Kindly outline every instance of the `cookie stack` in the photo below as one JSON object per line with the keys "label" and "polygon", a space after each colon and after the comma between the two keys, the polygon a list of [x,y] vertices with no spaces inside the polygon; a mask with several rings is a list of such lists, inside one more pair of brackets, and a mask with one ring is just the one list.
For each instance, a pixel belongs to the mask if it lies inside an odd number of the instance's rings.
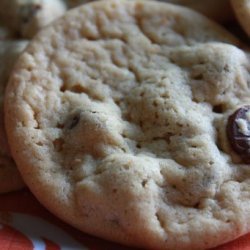
{"label": "cookie stack", "polygon": [[[37,33],[38,25],[33,21],[22,30],[19,21],[6,27],[22,36],[33,39],[6,76],[8,80],[4,101],[5,126],[12,155],[25,183],[43,205],[60,218],[84,232],[124,244],[149,249],[208,249],[232,240],[250,231],[250,169],[249,165],[250,111],[250,64],[249,55],[246,51],[247,45],[228,31],[206,17],[180,4],[193,7],[196,1],[178,1],[176,5],[164,2],[135,0],[108,0],[92,2],[73,9]],[[212,18],[214,12],[208,11],[210,2],[204,1],[197,9]],[[42,8],[38,8],[30,19],[35,18]],[[223,5],[230,9],[229,1],[222,1]],[[221,19],[225,20],[234,19],[231,14]],[[212,9],[218,10],[213,4]]]}

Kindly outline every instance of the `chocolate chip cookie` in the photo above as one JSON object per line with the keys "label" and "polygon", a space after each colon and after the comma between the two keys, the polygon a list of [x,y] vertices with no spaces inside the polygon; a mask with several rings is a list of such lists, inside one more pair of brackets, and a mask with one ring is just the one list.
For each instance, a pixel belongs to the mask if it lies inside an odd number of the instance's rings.
{"label": "chocolate chip cookie", "polygon": [[65,221],[85,232],[125,244],[151,249],[204,249],[213,247],[245,234],[250,231],[250,167],[233,147],[227,132],[228,122],[232,124],[230,117],[240,108],[250,104],[249,81],[250,62],[246,54],[237,47],[238,41],[222,28],[195,12],[175,5],[151,1],[108,0],[86,4],[69,12],[62,18],[40,32],[19,59],[8,85],[5,100],[6,127],[12,153],[27,184],[42,204]]}

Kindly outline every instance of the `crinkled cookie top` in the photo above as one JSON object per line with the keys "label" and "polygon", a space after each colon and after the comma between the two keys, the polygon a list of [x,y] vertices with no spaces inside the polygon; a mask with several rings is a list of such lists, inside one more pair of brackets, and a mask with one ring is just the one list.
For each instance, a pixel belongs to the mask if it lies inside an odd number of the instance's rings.
{"label": "crinkled cookie top", "polygon": [[226,132],[228,119],[237,109],[250,102],[249,82],[249,59],[245,53],[232,44],[238,44],[236,40],[224,30],[196,13],[173,5],[148,1],[113,1],[92,2],[69,12],[61,19],[41,32],[18,61],[8,86],[5,105],[6,125],[13,155],[28,185],[42,203],[63,219],[86,232],[126,244],[155,249],[202,249],[212,247],[250,231],[250,168],[232,148]]}

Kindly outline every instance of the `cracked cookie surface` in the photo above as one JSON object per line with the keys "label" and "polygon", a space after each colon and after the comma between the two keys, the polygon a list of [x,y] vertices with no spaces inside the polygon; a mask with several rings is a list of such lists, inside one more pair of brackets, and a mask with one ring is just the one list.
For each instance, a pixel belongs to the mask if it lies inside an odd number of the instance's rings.
{"label": "cracked cookie surface", "polygon": [[11,156],[7,140],[4,125],[4,119],[3,106],[5,87],[7,83],[9,75],[14,64],[17,58],[27,45],[27,41],[12,41],[0,41],[0,59],[1,63],[0,68],[0,193],[8,192],[20,189],[20,188],[25,187],[21,177]]}
{"label": "cracked cookie surface", "polygon": [[18,61],[7,88],[5,103],[6,125],[12,153],[27,184],[41,202],[54,213],[69,223],[86,232],[125,244],[155,249],[205,249],[221,244],[250,231],[250,169],[231,148],[225,130],[228,117],[239,107],[250,102],[249,81],[249,59],[245,53],[236,47],[237,40],[218,26],[192,11],[169,4],[147,1],[102,1],[88,4],[73,10],[38,34]]}

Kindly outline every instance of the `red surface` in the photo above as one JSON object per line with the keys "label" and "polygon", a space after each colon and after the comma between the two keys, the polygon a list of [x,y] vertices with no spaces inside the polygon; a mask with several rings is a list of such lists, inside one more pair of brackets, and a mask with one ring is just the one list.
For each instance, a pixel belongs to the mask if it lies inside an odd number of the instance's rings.
{"label": "red surface", "polygon": [[[39,203],[31,193],[27,190],[17,192],[3,195],[0,195],[0,211],[5,212],[0,216],[4,216],[8,220],[9,212],[13,212],[29,214],[31,215],[40,217],[61,228],[74,238],[80,242],[82,242],[84,246],[92,250],[133,250],[130,248],[96,238],[83,233],[71,227],[55,217],[42,206]],[[0,250],[29,250],[32,243],[20,232],[8,226],[4,226],[4,228],[0,230]],[[248,234],[222,246],[218,247],[212,250],[250,250],[250,234]],[[60,248],[54,243],[46,239],[43,240],[46,242],[46,250],[59,250]]]}
{"label": "red surface", "polygon": [[31,250],[33,249],[33,245],[31,241],[20,232],[6,225],[0,231],[0,249],[22,250]]}

